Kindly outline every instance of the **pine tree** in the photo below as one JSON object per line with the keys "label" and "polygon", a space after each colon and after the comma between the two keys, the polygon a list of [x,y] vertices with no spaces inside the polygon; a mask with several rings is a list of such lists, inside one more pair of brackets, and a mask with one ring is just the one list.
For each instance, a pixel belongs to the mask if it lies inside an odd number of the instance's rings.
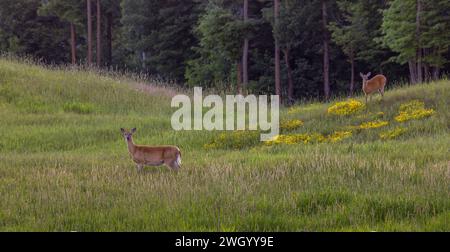
{"label": "pine tree", "polygon": [[429,1],[415,0],[393,0],[390,4],[389,8],[384,12],[383,27],[383,31],[385,35],[383,40],[384,44],[398,54],[393,60],[401,64],[408,63],[410,71],[410,79],[411,83],[416,83],[424,80],[423,74],[425,71],[425,79],[429,79],[429,65],[435,69],[433,74],[436,79],[439,75],[439,69],[448,61],[443,57],[449,48],[450,42],[448,31],[450,25],[448,20],[450,5],[448,1],[434,0]]}
{"label": "pine tree", "polygon": [[346,0],[338,2],[339,9],[343,14],[343,19],[338,22],[332,22],[329,27],[332,33],[332,38],[335,43],[340,46],[343,51],[348,58],[350,62],[351,75],[350,80],[349,95],[352,96],[354,91],[355,83],[355,62],[360,51],[364,49],[364,46],[369,38],[368,23],[367,15],[364,11],[364,7],[365,3],[361,1],[355,3]]}
{"label": "pine tree", "polygon": [[296,35],[298,32],[298,24],[295,20],[301,7],[298,2],[285,0],[281,5],[280,10],[280,16],[278,22],[274,27],[274,35],[279,44],[284,56],[284,61],[286,68],[288,84],[287,91],[287,103],[293,103],[294,99],[294,82],[291,64],[290,62],[291,60],[291,50],[298,45],[298,41]]}
{"label": "pine tree", "polygon": [[[423,11],[422,18],[423,21],[421,29],[421,42],[423,53],[424,71],[427,79],[431,78],[435,80],[439,78],[440,74],[440,71],[449,60],[449,59],[445,57],[449,50],[450,44],[450,2],[445,0],[433,0],[431,1],[422,1],[422,7]],[[429,68],[432,67],[432,77],[430,77]]]}
{"label": "pine tree", "polygon": [[83,20],[81,12],[82,6],[79,1],[75,0],[50,0],[42,4],[39,8],[38,13],[43,16],[49,16],[53,15],[58,17],[61,21],[69,23],[70,36],[71,54],[71,63],[75,65],[77,60],[76,57],[77,37],[76,33],[77,27],[82,27],[82,20]]}
{"label": "pine tree", "polygon": [[204,83],[208,85],[215,83],[228,82],[233,74],[236,81],[236,92],[240,92],[241,84],[242,43],[247,33],[247,25],[234,10],[239,8],[233,9],[237,6],[233,2],[217,3],[213,1],[207,5],[204,15],[201,16],[195,32],[199,40],[199,46],[195,48],[197,56],[195,59],[189,61],[186,73],[186,77],[189,84],[194,85]]}

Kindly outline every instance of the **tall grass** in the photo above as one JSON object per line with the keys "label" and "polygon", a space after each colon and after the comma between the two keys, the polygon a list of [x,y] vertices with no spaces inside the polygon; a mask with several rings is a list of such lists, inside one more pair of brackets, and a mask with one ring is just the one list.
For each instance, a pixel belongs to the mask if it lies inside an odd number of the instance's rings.
{"label": "tall grass", "polygon": [[[349,138],[337,143],[278,145],[268,146],[252,140],[249,145],[225,145],[221,148],[205,148],[205,144],[218,140],[222,132],[194,131],[172,131],[170,124],[170,96],[164,93],[142,92],[136,88],[137,81],[76,69],[48,69],[34,64],[8,59],[0,60],[0,231],[30,230],[49,231],[285,231],[450,231],[450,148],[449,121],[450,81],[444,80],[436,83],[419,85],[388,90],[383,101],[376,99],[360,114],[344,117],[327,115],[328,104],[315,103],[302,105],[294,109],[283,108],[281,116],[282,120],[301,119],[305,124],[285,134],[317,133],[328,134],[336,130],[379,118],[390,123],[386,127],[357,131]],[[138,127],[134,142],[141,144],[174,144],[181,148],[183,155],[183,165],[180,173],[174,173],[163,167],[148,167],[139,175],[128,155],[125,144],[120,135],[120,127]],[[436,114],[428,118],[399,123],[394,120],[400,105],[415,99],[424,101],[426,107],[434,109]],[[394,139],[381,140],[379,134],[400,126],[407,128],[407,132]],[[89,113],[82,113],[87,105]],[[384,112],[380,118],[376,112]]]}

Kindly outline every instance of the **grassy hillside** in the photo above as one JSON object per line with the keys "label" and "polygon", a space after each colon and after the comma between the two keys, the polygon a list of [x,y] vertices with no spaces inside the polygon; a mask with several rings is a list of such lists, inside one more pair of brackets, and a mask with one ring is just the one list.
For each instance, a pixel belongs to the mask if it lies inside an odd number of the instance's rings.
{"label": "grassy hillside", "polygon": [[[260,143],[256,133],[231,133],[200,131],[172,131],[170,124],[171,113],[170,96],[175,91],[146,87],[124,78],[103,77],[91,72],[63,69],[50,69],[0,58],[0,231],[22,230],[93,231],[143,230],[150,231],[336,231],[438,230],[450,231],[450,82],[446,81],[388,90],[383,102],[376,96],[367,108],[346,116],[329,114],[326,110],[338,101],[301,105],[282,111],[283,136],[270,145]],[[135,142],[141,144],[177,144],[183,152],[183,168],[175,174],[164,167],[148,167],[138,175],[119,132],[121,127],[137,127]],[[396,121],[401,105],[415,100],[424,102],[424,109],[433,112],[422,118],[401,122]],[[303,139],[287,145],[282,139]],[[344,136],[338,132],[351,132]]]}

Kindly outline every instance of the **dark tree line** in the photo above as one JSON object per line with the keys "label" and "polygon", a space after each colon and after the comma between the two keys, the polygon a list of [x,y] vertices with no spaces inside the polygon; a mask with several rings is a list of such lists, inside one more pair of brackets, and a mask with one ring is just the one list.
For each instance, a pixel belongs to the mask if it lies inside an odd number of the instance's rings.
{"label": "dark tree line", "polygon": [[21,55],[31,55],[51,64],[83,64],[100,67],[111,67],[141,72],[182,85],[212,87],[237,93],[278,93],[286,104],[303,98],[320,97],[326,99],[338,95],[353,95],[359,88],[358,72],[377,72],[385,74],[391,83],[407,80],[411,83],[425,82],[440,78],[450,69],[450,1],[444,0],[209,0],[1,0],[0,5],[0,50]]}

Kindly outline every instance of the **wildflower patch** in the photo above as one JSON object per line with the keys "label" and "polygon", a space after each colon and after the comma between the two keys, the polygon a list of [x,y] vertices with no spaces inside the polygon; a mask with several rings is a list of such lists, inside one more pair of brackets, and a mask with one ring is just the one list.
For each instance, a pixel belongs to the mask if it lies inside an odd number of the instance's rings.
{"label": "wildflower patch", "polygon": [[304,122],[300,120],[296,119],[292,120],[290,120],[282,122],[281,121],[280,128],[283,130],[289,131],[294,130],[302,126],[303,126]]}
{"label": "wildflower patch", "polygon": [[396,137],[403,135],[406,131],[407,133],[407,129],[402,127],[398,127],[392,130],[386,131],[379,134],[380,139],[385,140],[393,139],[398,138]]}
{"label": "wildflower patch", "polygon": [[354,99],[349,99],[351,100],[336,103],[327,109],[328,114],[339,115],[347,116],[348,115],[354,114],[360,111],[365,108],[365,105],[361,102]]}
{"label": "wildflower patch", "polygon": [[426,109],[424,103],[424,102],[418,100],[414,100],[412,101],[401,105],[399,109],[399,114],[394,119],[398,122],[405,122],[411,120],[415,120],[424,118],[429,117],[435,113],[436,112],[432,109]]}
{"label": "wildflower patch", "polygon": [[307,134],[309,133],[299,134],[279,135],[275,137],[271,140],[264,143],[267,145],[286,144],[290,145],[295,144],[299,144],[304,143],[302,144],[317,143],[334,143],[339,142],[343,140],[352,136],[352,131],[336,131],[331,134],[327,135],[316,133]]}
{"label": "wildflower patch", "polygon": [[383,127],[388,125],[389,124],[388,121],[385,121],[378,120],[374,121],[368,122],[363,123],[356,127],[359,129],[370,129]]}

